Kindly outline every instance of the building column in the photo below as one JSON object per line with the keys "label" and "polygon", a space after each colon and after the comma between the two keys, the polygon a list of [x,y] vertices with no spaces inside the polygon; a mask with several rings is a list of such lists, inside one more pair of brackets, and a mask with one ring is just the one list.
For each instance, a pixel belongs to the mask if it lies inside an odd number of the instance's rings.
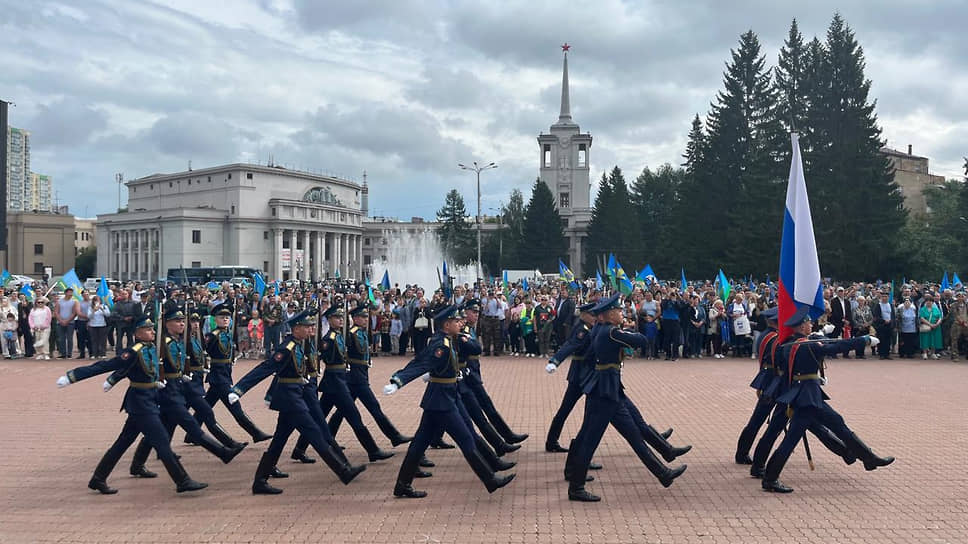
{"label": "building column", "polygon": [[334,233],[334,247],[335,251],[334,256],[334,274],[338,271],[341,277],[342,275],[342,253],[343,235],[339,233]]}
{"label": "building column", "polygon": [[348,252],[347,250],[348,276],[359,279],[356,269],[355,254],[355,236],[348,233],[347,238]]}
{"label": "building column", "polygon": [[310,264],[310,239],[308,230],[302,230],[302,243],[303,247],[302,260],[302,270],[300,279],[304,281],[309,280],[311,271]]}
{"label": "building column", "polygon": [[[274,243],[273,242],[272,257],[270,261],[272,269],[272,280],[279,280],[282,276],[282,258],[283,236],[283,229],[279,228],[273,228],[272,230]],[[270,271],[266,271],[267,275]]]}
{"label": "building column", "polygon": [[315,245],[315,249],[313,262],[314,264],[314,281],[322,281],[323,276],[324,241],[322,231],[314,231]]}
{"label": "building column", "polygon": [[133,256],[133,230],[126,230],[124,233],[127,246],[127,257],[126,261],[127,267],[126,273],[127,277],[122,279],[126,281],[131,281],[133,272],[132,266]]}

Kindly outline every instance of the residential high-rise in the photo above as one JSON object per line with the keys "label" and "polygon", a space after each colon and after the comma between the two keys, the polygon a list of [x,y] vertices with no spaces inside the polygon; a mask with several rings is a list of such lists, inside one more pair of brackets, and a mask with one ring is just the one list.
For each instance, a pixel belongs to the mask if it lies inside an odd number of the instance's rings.
{"label": "residential high-rise", "polygon": [[31,172],[24,196],[24,211],[53,211],[52,196],[52,180],[51,176]]}
{"label": "residential high-rise", "polygon": [[7,156],[7,209],[21,211],[25,210],[25,199],[30,181],[30,133],[24,130],[8,126],[6,128],[8,135],[6,152]]}

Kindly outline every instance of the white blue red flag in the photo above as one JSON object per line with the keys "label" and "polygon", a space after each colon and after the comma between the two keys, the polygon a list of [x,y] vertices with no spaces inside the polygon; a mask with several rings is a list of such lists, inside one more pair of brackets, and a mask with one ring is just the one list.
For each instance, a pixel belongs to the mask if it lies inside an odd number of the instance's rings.
{"label": "white blue red flag", "polygon": [[791,134],[793,152],[787,191],[781,243],[780,272],[777,297],[778,306],[779,335],[782,340],[792,334],[792,330],[783,324],[801,307],[809,305],[811,318],[815,319],[824,313],[823,293],[816,245],[798,138],[797,133]]}

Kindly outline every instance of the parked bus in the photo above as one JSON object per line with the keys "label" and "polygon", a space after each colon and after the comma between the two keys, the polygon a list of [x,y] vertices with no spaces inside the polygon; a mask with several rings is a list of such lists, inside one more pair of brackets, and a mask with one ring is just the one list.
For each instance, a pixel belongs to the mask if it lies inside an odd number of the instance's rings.
{"label": "parked bus", "polygon": [[254,276],[261,273],[260,269],[238,265],[228,265],[224,266],[204,267],[190,267],[168,268],[167,281],[177,284],[203,285],[212,281],[220,283],[233,280],[240,277],[245,278],[254,283]]}

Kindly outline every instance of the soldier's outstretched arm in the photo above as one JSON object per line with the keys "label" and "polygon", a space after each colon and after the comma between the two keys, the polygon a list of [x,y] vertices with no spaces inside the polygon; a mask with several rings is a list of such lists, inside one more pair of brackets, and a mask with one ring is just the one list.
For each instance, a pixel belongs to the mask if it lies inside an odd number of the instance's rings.
{"label": "soldier's outstretched arm", "polygon": [[636,347],[643,348],[647,347],[647,340],[645,336],[640,333],[630,331],[618,328],[619,327],[613,327],[609,332],[610,337],[612,340],[622,344],[630,348],[634,348]]}
{"label": "soldier's outstretched arm", "polygon": [[[113,371],[124,370],[118,379],[119,380],[126,374],[128,369],[135,360],[136,356],[133,352],[127,351],[122,351],[119,355],[113,358],[99,361],[87,366],[78,367],[67,372],[65,376],[68,384],[71,384],[98,375]],[[60,385],[61,380],[57,381]]]}
{"label": "soldier's outstretched arm", "polygon": [[273,375],[285,365],[289,360],[289,356],[288,351],[283,349],[277,349],[271,357],[263,361],[257,365],[233,385],[232,392],[240,397],[267,378]]}

